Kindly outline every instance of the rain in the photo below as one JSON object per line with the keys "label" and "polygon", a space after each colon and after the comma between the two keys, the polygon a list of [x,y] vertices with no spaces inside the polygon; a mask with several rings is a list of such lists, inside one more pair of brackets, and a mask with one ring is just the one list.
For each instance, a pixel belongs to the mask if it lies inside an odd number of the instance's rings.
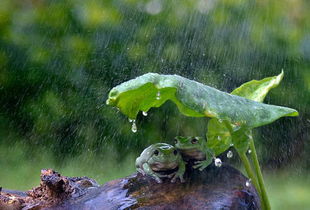
{"label": "rain", "polygon": [[[205,138],[209,119],[205,117],[190,117],[182,115],[173,102],[168,101],[159,107],[139,112],[137,119],[129,119],[118,110],[105,104],[110,90],[120,84],[149,72],[172,75],[176,74],[228,93],[248,81],[279,75],[283,69],[284,78],[278,87],[271,90],[263,103],[294,108],[299,112],[299,117],[284,117],[272,123],[253,130],[253,136],[272,209],[305,209],[310,206],[308,196],[310,192],[310,143],[310,13],[310,4],[309,0],[281,1],[232,0],[228,1],[212,0],[168,0],[89,0],[48,1],[40,0],[1,0],[0,7],[0,187],[18,190],[27,190],[39,184],[38,174],[42,168],[52,168],[67,176],[88,176],[102,183],[135,173],[135,160],[145,148],[154,143],[162,142],[173,144],[175,136],[200,136]],[[214,159],[214,164],[219,167],[229,163],[244,172],[238,153],[230,144],[231,148]],[[165,93],[159,91],[152,96],[160,102]],[[218,142],[224,141],[223,137],[217,136]],[[248,149],[247,156],[255,152]],[[247,187],[253,183],[249,180]]]}

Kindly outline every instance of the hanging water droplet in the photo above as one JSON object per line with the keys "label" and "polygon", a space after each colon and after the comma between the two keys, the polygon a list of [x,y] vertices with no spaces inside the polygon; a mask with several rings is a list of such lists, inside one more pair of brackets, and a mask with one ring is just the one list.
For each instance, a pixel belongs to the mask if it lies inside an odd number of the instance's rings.
{"label": "hanging water droplet", "polygon": [[232,151],[228,151],[227,154],[227,158],[232,158],[233,156],[233,152]]}
{"label": "hanging water droplet", "polygon": [[216,158],[214,162],[215,162],[215,166],[220,167],[222,166],[222,162],[220,158]]}
{"label": "hanging water droplet", "polygon": [[137,127],[135,121],[133,121],[131,129],[133,133],[136,133],[137,131]]}
{"label": "hanging water droplet", "polygon": [[220,142],[221,139],[221,136],[217,136],[217,138]]}
{"label": "hanging water droplet", "polygon": [[161,95],[159,90],[156,95],[156,100],[160,100],[160,95]]}
{"label": "hanging water droplet", "polygon": [[147,116],[148,114],[148,113],[144,111],[142,112],[143,116]]}
{"label": "hanging water droplet", "polygon": [[246,181],[246,187],[249,187],[251,184],[251,179],[250,179]]}
{"label": "hanging water droplet", "polygon": [[135,120],[128,118],[129,122],[133,122]]}
{"label": "hanging water droplet", "polygon": [[252,151],[249,149],[248,152],[248,154],[251,154]]}

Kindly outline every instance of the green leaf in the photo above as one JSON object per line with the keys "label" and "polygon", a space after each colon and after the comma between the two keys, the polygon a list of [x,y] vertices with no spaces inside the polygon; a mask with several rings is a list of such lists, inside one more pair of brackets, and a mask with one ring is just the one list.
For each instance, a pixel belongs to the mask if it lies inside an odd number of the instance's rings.
{"label": "green leaf", "polygon": [[[245,125],[252,128],[270,123],[281,117],[288,116],[296,116],[299,114],[296,110],[289,108],[265,104],[246,99],[238,96],[229,94],[203,84],[182,77],[177,75],[161,75],[154,73],[149,73],[123,83],[113,88],[110,92],[107,104],[118,107],[120,111],[132,119],[135,119],[139,111],[147,111],[152,107],[159,107],[168,100],[174,101],[181,113],[187,116],[200,117],[206,117],[217,118],[222,120],[226,120],[236,125]],[[158,92],[160,96],[158,101],[157,98]]]}
{"label": "green leaf", "polygon": [[[227,134],[229,131],[226,124],[222,123],[219,127],[219,121],[211,119],[208,124],[208,131],[207,136],[209,144],[207,143],[210,147],[216,151],[219,151],[218,155],[223,152],[229,148],[228,142],[232,142],[237,150],[242,152],[246,152],[249,146],[249,137],[248,133],[251,132],[245,128],[243,128],[234,132]],[[278,86],[282,79],[284,74],[283,70],[278,76],[270,77],[257,81],[258,80],[253,80],[243,84],[238,88],[237,88],[230,94],[241,96],[255,101],[262,102],[270,90]],[[216,142],[214,136],[218,136],[218,138],[226,140],[221,143],[224,145],[217,145],[220,143],[215,144]]]}
{"label": "green leaf", "polygon": [[230,130],[225,124],[224,122],[219,120],[215,118],[212,118],[208,123],[207,142],[207,147],[211,148],[214,152],[216,157],[217,156],[225,151],[231,146],[232,142],[232,138]]}
{"label": "green leaf", "polygon": [[251,131],[251,130],[245,127],[242,127],[242,128],[232,133],[232,141],[234,146],[239,153],[244,153],[248,150],[250,142],[249,141],[250,138],[252,138]]}
{"label": "green leaf", "polygon": [[261,80],[253,80],[243,84],[238,88],[235,89],[231,94],[240,96],[249,99],[260,102],[263,102],[264,99],[268,93],[270,89],[277,87],[281,81],[284,75],[283,71],[277,76],[276,76],[265,78]]}

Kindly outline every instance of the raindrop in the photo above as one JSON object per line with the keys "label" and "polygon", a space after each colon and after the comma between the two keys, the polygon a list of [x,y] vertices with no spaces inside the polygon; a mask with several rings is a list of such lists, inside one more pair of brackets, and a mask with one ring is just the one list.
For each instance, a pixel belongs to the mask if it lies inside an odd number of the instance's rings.
{"label": "raindrop", "polygon": [[148,113],[144,111],[142,112],[143,116],[147,116],[148,114]]}
{"label": "raindrop", "polygon": [[160,91],[158,91],[156,95],[156,100],[160,100]]}
{"label": "raindrop", "polygon": [[246,181],[246,187],[249,187],[251,184],[251,179],[250,179]]}
{"label": "raindrop", "polygon": [[152,15],[155,15],[161,12],[163,8],[161,0],[152,0],[148,2],[145,7],[146,12]]}
{"label": "raindrop", "polygon": [[220,158],[216,158],[215,161],[215,166],[220,167],[222,166],[222,162]]}
{"label": "raindrop", "polygon": [[227,158],[232,158],[233,156],[233,152],[232,151],[228,151],[227,156]]}
{"label": "raindrop", "polygon": [[251,154],[252,151],[249,149],[248,152],[248,154]]}
{"label": "raindrop", "polygon": [[137,127],[134,119],[132,122],[132,128],[131,129],[133,133],[136,133],[137,131]]}

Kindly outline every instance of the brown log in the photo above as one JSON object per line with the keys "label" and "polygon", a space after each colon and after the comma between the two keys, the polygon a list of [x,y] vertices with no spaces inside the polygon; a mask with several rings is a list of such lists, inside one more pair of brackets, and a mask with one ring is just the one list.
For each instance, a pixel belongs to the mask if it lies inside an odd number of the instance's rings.
{"label": "brown log", "polygon": [[41,182],[40,186],[25,193],[14,191],[3,190],[0,195],[0,209],[102,209],[106,210],[113,209],[260,209],[260,203],[258,195],[255,189],[252,185],[246,186],[247,179],[239,171],[228,165],[224,164],[221,167],[209,166],[202,173],[198,170],[193,170],[189,167],[185,175],[186,183],[171,183],[169,179],[165,179],[161,184],[156,183],[151,177],[134,173],[131,176],[111,181],[100,187],[94,180],[84,177],[65,177],[50,169],[41,171]]}

